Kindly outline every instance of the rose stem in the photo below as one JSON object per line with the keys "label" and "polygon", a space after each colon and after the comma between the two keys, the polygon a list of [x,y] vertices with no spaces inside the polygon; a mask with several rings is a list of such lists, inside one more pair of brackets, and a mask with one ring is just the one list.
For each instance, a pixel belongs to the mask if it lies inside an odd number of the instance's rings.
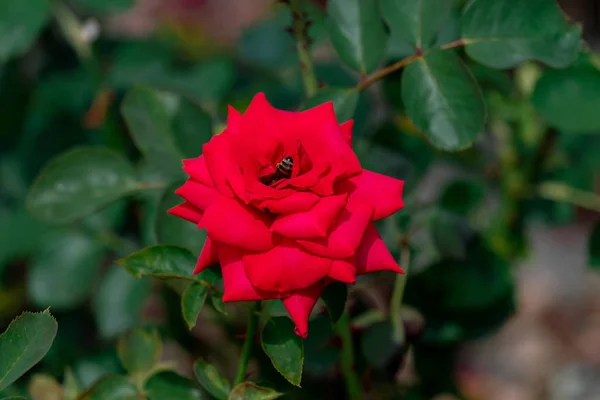
{"label": "rose stem", "polygon": [[361,399],[361,387],[359,379],[354,368],[354,351],[350,327],[350,322],[348,311],[346,310],[339,319],[336,325],[336,329],[341,338],[342,346],[342,352],[341,356],[342,366],[342,370],[345,380],[347,393],[350,399],[353,400]]}
{"label": "rose stem", "polygon": [[301,9],[299,0],[289,0],[288,4],[292,14],[292,32],[296,42],[296,47],[298,55],[301,74],[304,84],[307,97],[312,96],[317,92],[318,84],[315,74],[309,48],[308,27],[310,25]]}
{"label": "rose stem", "polygon": [[401,245],[400,266],[404,271],[404,275],[400,274],[397,274],[394,285],[390,306],[390,314],[393,331],[393,340],[397,343],[401,344],[404,340],[404,329],[401,314],[402,300],[407,278],[410,260],[410,248],[406,239],[401,239]]}
{"label": "rose stem", "polygon": [[260,306],[260,302],[252,302],[249,312],[247,329],[241,355],[240,361],[237,372],[234,385],[237,385],[241,383],[245,380],[247,367],[256,333]]}

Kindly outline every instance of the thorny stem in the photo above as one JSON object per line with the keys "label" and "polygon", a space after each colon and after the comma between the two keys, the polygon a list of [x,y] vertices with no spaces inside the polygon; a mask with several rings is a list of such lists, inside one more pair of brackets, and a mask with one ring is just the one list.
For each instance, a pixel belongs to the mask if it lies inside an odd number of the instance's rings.
{"label": "thorny stem", "polygon": [[404,270],[404,274],[397,274],[394,285],[392,296],[390,303],[390,314],[393,330],[393,341],[399,344],[403,343],[405,335],[401,314],[402,300],[409,269],[410,257],[410,248],[406,240],[402,240],[401,244],[400,267]]}
{"label": "thorny stem", "polygon": [[[425,56],[429,52],[418,49],[414,54],[399,61],[376,72],[364,79],[357,85],[357,89],[361,91],[388,75]],[[462,46],[467,43],[464,39],[460,39],[442,46],[439,48],[445,50],[448,49]]]}
{"label": "thorny stem", "polygon": [[309,21],[305,19],[305,14],[303,14],[300,5],[300,0],[290,0],[286,2],[289,6],[292,13],[292,33],[295,39],[301,73],[304,84],[307,97],[311,97],[316,93],[318,86],[317,80],[314,72],[314,68],[309,49],[308,26],[311,25]]}
{"label": "thorny stem", "polygon": [[260,302],[257,301],[252,303],[249,312],[247,328],[241,356],[234,384],[236,386],[245,380],[247,368],[257,329],[260,306]]}
{"label": "thorny stem", "polygon": [[336,329],[341,339],[342,345],[342,352],[341,356],[342,368],[342,372],[344,376],[348,398],[352,400],[357,400],[361,399],[361,391],[362,391],[359,378],[354,368],[354,349],[350,327],[350,321],[348,311],[346,310],[339,319],[336,325]]}

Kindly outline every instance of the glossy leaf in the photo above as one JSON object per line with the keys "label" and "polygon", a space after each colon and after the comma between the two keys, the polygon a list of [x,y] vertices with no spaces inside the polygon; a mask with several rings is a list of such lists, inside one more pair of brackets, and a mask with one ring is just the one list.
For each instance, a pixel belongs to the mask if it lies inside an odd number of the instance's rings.
{"label": "glossy leaf", "polygon": [[5,332],[0,335],[0,386],[0,390],[11,384],[41,360],[50,348],[57,333],[57,322],[47,310],[43,312],[37,313],[25,312],[11,322]]}
{"label": "glossy leaf", "polygon": [[436,34],[447,17],[453,2],[445,0],[381,0],[381,12],[393,35],[411,44],[414,49],[425,49],[429,48],[435,38]]}
{"label": "glossy leaf", "polygon": [[85,147],[72,150],[53,159],[45,166],[28,193],[27,202],[27,207],[32,214],[42,220],[54,223],[67,223],[83,217],[104,206],[130,193],[136,189],[135,175],[132,166],[120,155],[108,149]]}
{"label": "glossy leaf", "polygon": [[148,275],[163,279],[168,279],[173,278],[190,280],[202,283],[201,275],[192,275],[197,260],[189,251],[180,247],[168,245],[154,245],[141,250],[117,261],[121,265],[130,273],[138,278],[144,275]]}
{"label": "glossy leaf", "polygon": [[136,388],[125,376],[117,376],[113,377],[110,377],[103,379],[96,384],[81,397],[81,400],[139,400],[139,396]]}
{"label": "glossy leaf", "polygon": [[564,67],[576,60],[581,42],[581,25],[568,22],[555,0],[531,0],[527,1],[515,0],[471,0],[464,9],[462,24],[462,36],[466,43],[466,53],[476,61],[493,68],[510,68],[524,61],[537,60],[556,68]]}
{"label": "glossy leaf", "polygon": [[202,359],[198,359],[194,364],[194,372],[196,377],[204,389],[206,389],[211,395],[220,400],[227,399],[228,395],[231,390],[231,386],[228,380],[218,372],[218,371],[213,365],[209,364]]}
{"label": "glossy leaf", "polygon": [[261,338],[261,344],[263,349],[270,359],[276,370],[287,380],[295,386],[300,386],[302,375],[304,356],[304,348],[302,339],[294,333],[294,324],[288,317],[273,317],[265,325],[262,331]]}
{"label": "glossy leaf", "polygon": [[352,119],[355,113],[359,97],[359,92],[352,88],[337,88],[329,87],[320,90],[312,97],[307,100],[303,105],[303,109],[308,109],[330,101],[333,102],[334,108],[339,123]]}
{"label": "glossy leaf", "polygon": [[139,320],[141,311],[150,288],[150,282],[145,279],[137,279],[129,274],[121,266],[112,266],[103,278],[94,299],[94,307],[96,323],[102,338],[112,338],[122,333],[136,324]]}
{"label": "glossy leaf", "polygon": [[159,93],[149,88],[138,87],[131,90],[122,103],[121,110],[137,148],[145,155],[150,162],[160,166],[167,171],[176,175],[181,167],[181,160],[184,156],[177,147],[175,141],[174,134],[171,128],[170,117],[166,107]]}
{"label": "glossy leaf", "polygon": [[284,395],[272,389],[259,386],[252,382],[243,382],[235,387],[232,391],[227,400],[271,400],[276,399]]}
{"label": "glossy leaf", "polygon": [[159,243],[180,246],[189,250],[195,255],[199,255],[206,240],[206,231],[197,227],[196,225],[177,217],[167,214],[167,210],[181,203],[181,198],[175,194],[175,190],[181,186],[180,181],[166,189],[164,194],[160,201],[156,218],[156,234]]}
{"label": "glossy leaf", "polygon": [[49,0],[32,0],[25,2],[21,0],[3,0],[0,4],[0,64],[6,62],[9,58],[22,55],[32,46],[40,32],[47,22],[51,14],[51,4]]}
{"label": "glossy leaf", "polygon": [[224,315],[227,315],[227,311],[224,303],[220,294],[216,294],[212,296],[211,297],[211,302],[216,311]]}
{"label": "glossy leaf", "polygon": [[41,307],[51,306],[55,309],[63,310],[77,306],[89,296],[92,287],[97,278],[97,271],[103,257],[104,248],[97,241],[84,234],[76,232],[65,232],[45,242],[34,257],[28,277],[28,290],[29,296],[35,304]]}
{"label": "glossy leaf", "polygon": [[162,400],[166,399],[189,400],[201,400],[206,398],[201,391],[192,381],[173,372],[162,372],[151,377],[147,382],[145,386],[145,392],[148,400]]}
{"label": "glossy leaf", "polygon": [[531,99],[532,103],[543,118],[548,124],[566,133],[600,133],[600,122],[597,116],[597,112],[600,108],[600,100],[597,94],[600,90],[600,71],[593,66],[579,66],[560,70],[546,69],[537,83]]}
{"label": "glossy leaf", "polygon": [[181,299],[181,307],[183,316],[190,330],[194,328],[197,319],[206,301],[208,294],[208,290],[206,286],[198,283],[190,283],[183,293]]}
{"label": "glossy leaf", "polygon": [[402,77],[402,97],[409,116],[416,127],[424,132],[429,140],[435,147],[448,151],[455,151],[463,149],[471,145],[483,128],[485,117],[485,107],[479,87],[470,73],[455,54],[449,51],[433,51],[407,66]]}
{"label": "glossy leaf", "polygon": [[597,223],[590,236],[588,245],[589,263],[590,267],[596,270],[600,270],[600,223]]}
{"label": "glossy leaf", "polygon": [[327,26],[332,43],[343,62],[352,68],[364,74],[372,72],[380,62],[385,52],[385,44],[388,38],[388,34],[379,12],[378,2],[369,0],[329,0],[327,6]]}
{"label": "glossy leaf", "polygon": [[158,362],[161,354],[162,344],[159,334],[156,330],[151,330],[135,329],[128,332],[121,337],[118,343],[118,353],[122,364],[129,373],[143,373],[152,369]]}
{"label": "glossy leaf", "polygon": [[335,282],[328,285],[322,293],[321,297],[325,303],[331,320],[333,324],[337,323],[344,311],[348,293],[347,287],[345,283],[339,282]]}

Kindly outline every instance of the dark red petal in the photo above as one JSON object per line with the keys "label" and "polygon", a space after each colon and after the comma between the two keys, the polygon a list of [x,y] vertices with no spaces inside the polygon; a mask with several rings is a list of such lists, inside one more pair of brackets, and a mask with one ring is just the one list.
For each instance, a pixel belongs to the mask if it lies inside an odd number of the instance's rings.
{"label": "dark red petal", "polygon": [[349,192],[351,196],[358,196],[363,199],[372,203],[375,209],[373,220],[378,220],[387,217],[400,210],[404,206],[402,196],[404,182],[394,178],[367,170],[363,170],[361,174],[353,177],[339,184],[336,188],[336,193],[345,192]]}
{"label": "dark red petal", "polygon": [[188,202],[183,203],[173,207],[167,211],[170,214],[186,220],[193,223],[198,224],[203,215],[202,211]]}
{"label": "dark red petal", "polygon": [[201,156],[197,158],[183,160],[183,169],[190,177],[199,182],[205,185],[211,187],[215,187],[211,177],[207,166],[205,156]]}
{"label": "dark red petal", "polygon": [[213,242],[209,237],[207,237],[193,273],[193,274],[197,274],[210,267],[218,264],[218,252],[217,243]]}
{"label": "dark red petal", "polygon": [[253,202],[257,208],[265,210],[275,214],[285,214],[305,211],[311,208],[320,199],[316,194],[309,192],[294,192],[287,197],[280,199],[272,199],[260,200]]}
{"label": "dark red petal", "polygon": [[221,267],[223,277],[224,293],[222,300],[225,302],[246,301],[253,301],[267,299],[272,299],[280,297],[280,293],[271,293],[262,291],[252,286],[245,273],[242,258],[242,251],[234,247],[221,244],[219,246],[219,260]]}
{"label": "dark red petal", "polygon": [[230,140],[231,136],[225,132],[215,136],[207,143],[203,147],[203,155],[205,158],[208,169],[214,184],[218,192],[225,196],[232,198],[236,196],[246,202],[248,201],[245,190],[244,179],[234,157],[233,157]]}
{"label": "dark red petal", "polygon": [[324,288],[324,284],[322,280],[313,285],[304,289],[296,291],[289,297],[282,298],[282,301],[296,326],[295,333],[305,339],[308,335],[308,320],[311,312],[318,300]]}
{"label": "dark red petal", "polygon": [[328,275],[332,260],[311,254],[298,247],[294,241],[287,239],[283,239],[278,245],[269,251],[256,254],[245,254],[243,258],[246,274],[254,286],[264,291],[289,292],[305,288],[314,284]]}
{"label": "dark red petal", "polygon": [[261,213],[253,207],[244,204],[238,200],[219,195],[217,199],[206,209],[200,222],[200,226],[206,229],[208,237],[214,240],[255,252],[262,252],[267,251],[274,247],[276,242],[274,234],[268,229],[272,221],[265,213]]}
{"label": "dark red petal", "polygon": [[362,238],[364,232],[368,224],[371,220],[373,212],[373,207],[367,203],[362,203],[348,199],[347,208],[341,212],[327,237],[322,239],[302,240],[297,240],[298,244],[312,253],[320,256],[338,259],[352,256],[355,252]]}
{"label": "dark red petal", "polygon": [[205,185],[193,179],[188,179],[182,186],[175,191],[175,193],[202,211],[206,209],[219,195],[217,191],[213,188]]}
{"label": "dark red petal", "polygon": [[289,238],[308,239],[322,237],[326,236],[334,220],[346,204],[346,195],[340,195],[321,198],[310,210],[303,212],[278,216],[271,226],[271,230]]}
{"label": "dark red petal", "polygon": [[357,262],[357,275],[360,275],[372,272],[381,271],[391,271],[399,273],[404,273],[388,250],[384,242],[377,231],[373,223],[369,223],[357,252],[358,259]]}

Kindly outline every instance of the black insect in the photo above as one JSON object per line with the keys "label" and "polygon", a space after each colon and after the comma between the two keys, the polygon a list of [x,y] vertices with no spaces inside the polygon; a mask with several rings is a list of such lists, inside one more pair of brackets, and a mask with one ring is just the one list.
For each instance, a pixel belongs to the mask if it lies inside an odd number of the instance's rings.
{"label": "black insect", "polygon": [[282,179],[287,179],[291,177],[292,172],[294,164],[292,157],[289,156],[282,159],[276,166],[276,171],[272,174],[268,176],[262,178],[262,182],[266,185],[270,186],[271,185]]}

